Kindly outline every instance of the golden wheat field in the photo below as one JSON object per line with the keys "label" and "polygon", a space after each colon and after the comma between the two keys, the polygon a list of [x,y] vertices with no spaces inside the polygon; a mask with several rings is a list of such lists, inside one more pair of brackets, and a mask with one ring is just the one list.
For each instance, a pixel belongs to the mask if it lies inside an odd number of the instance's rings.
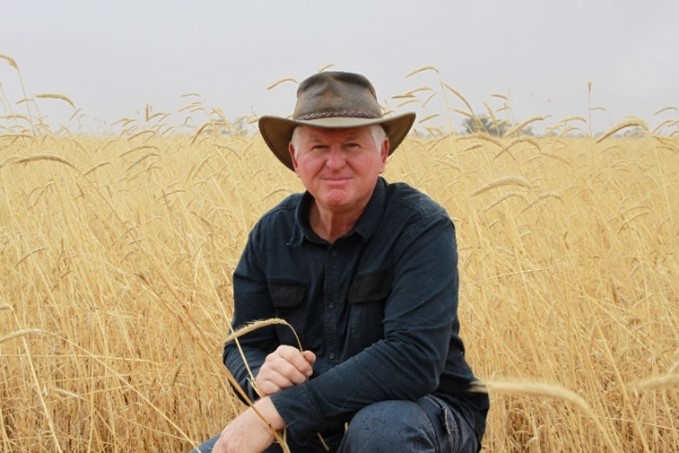
{"label": "golden wheat field", "polygon": [[[201,127],[191,134],[162,133],[160,128],[141,128],[114,136],[81,136],[5,128],[0,133],[0,450],[10,452],[82,452],[185,451],[220,430],[242,407],[233,394],[220,359],[232,311],[231,276],[249,230],[260,215],[290,193],[302,190],[300,182],[274,159],[258,135],[221,133],[214,127]],[[411,136],[391,158],[385,176],[389,181],[405,181],[423,190],[448,209],[457,226],[461,275],[460,316],[469,362],[486,385],[493,401],[483,448],[488,452],[668,452],[679,451],[679,141],[675,134],[661,136],[631,120],[598,137],[522,136],[520,126],[502,138],[482,134]],[[632,128],[637,132],[627,137],[613,133]]]}

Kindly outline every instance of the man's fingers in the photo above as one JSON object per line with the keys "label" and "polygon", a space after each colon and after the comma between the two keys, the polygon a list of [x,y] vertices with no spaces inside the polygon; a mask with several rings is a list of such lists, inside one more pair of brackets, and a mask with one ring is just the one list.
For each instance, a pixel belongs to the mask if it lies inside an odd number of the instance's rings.
{"label": "man's fingers", "polygon": [[[275,371],[288,381],[293,384],[300,384],[306,381],[307,377],[307,370],[301,370],[296,366],[289,362],[285,361],[281,363],[275,369]],[[310,367],[307,363],[305,367]]]}
{"label": "man's fingers", "polygon": [[281,364],[277,367],[264,370],[263,378],[272,382],[281,388],[285,388],[296,384],[300,384],[306,381],[307,377],[290,364],[286,362]]}
{"label": "man's fingers", "polygon": [[302,351],[290,346],[285,345],[279,347],[272,353],[267,356],[255,379],[255,383],[261,394],[268,395],[275,393],[285,388],[304,383],[313,373],[313,364],[316,359],[315,354],[310,351]]}
{"label": "man's fingers", "polygon": [[[274,354],[278,353],[283,359],[294,367],[298,372],[307,377],[311,375],[313,362],[308,359],[312,357],[315,361],[315,355],[310,351],[305,351],[303,352],[293,347],[284,345],[278,347]],[[307,352],[311,354],[311,357],[308,356]],[[296,381],[295,381],[297,383],[301,383]]]}
{"label": "man's fingers", "polygon": [[303,352],[303,356],[312,367],[315,362],[316,358],[315,354],[312,351],[306,350],[304,351]]}

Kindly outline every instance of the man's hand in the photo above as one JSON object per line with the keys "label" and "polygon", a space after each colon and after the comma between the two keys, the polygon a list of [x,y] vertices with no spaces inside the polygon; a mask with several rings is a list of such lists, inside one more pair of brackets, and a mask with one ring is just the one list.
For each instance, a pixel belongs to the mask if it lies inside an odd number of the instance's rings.
{"label": "man's hand", "polygon": [[314,353],[310,351],[301,351],[291,346],[283,345],[278,347],[275,351],[267,356],[256,377],[255,382],[256,387],[261,397],[263,397],[304,382],[312,375],[313,371],[312,366],[316,358]]}
{"label": "man's hand", "polygon": [[272,430],[280,430],[285,427],[285,423],[271,401],[267,396],[288,387],[305,382],[313,373],[312,366],[316,358],[314,353],[310,351],[302,351],[290,346],[279,346],[275,351],[267,356],[257,375],[255,384],[261,397],[254,406],[267,421],[263,420],[251,407],[245,411],[235,419],[221,432],[220,437],[213,449],[213,453],[260,453],[270,446],[275,438]]}
{"label": "man's hand", "polygon": [[212,451],[214,453],[261,453],[271,445],[275,438],[272,430],[280,430],[284,428],[285,424],[272,402],[270,398],[263,398],[254,404],[258,411],[267,421],[263,419],[250,407],[230,423],[221,433],[219,438]]}

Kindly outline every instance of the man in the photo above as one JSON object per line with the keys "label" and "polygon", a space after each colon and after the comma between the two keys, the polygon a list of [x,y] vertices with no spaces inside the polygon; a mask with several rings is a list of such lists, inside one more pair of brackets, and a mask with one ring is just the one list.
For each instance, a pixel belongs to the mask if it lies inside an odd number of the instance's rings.
{"label": "man", "polygon": [[295,331],[284,325],[266,326],[225,345],[224,363],[254,404],[228,425],[220,435],[198,448],[202,451],[227,452],[283,451],[275,441],[273,430],[287,430],[287,444],[292,452],[355,452],[470,452],[479,450],[488,408],[488,395],[468,390],[475,377],[465,361],[457,316],[458,288],[457,257],[454,226],[446,212],[428,197],[405,184],[390,184],[380,177],[389,156],[405,138],[415,119],[413,112],[384,119],[372,84],[362,75],[339,72],[321,72],[300,83],[293,119],[265,116],[259,120],[260,133],[277,158],[300,178],[307,192],[290,196],[262,217],[252,231],[234,275],[234,330],[253,321],[277,317],[285,319]]}

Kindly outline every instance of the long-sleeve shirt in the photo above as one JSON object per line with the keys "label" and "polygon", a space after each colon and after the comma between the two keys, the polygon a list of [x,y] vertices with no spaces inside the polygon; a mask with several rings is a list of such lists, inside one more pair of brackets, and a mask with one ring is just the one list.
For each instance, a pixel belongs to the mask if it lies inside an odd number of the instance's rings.
{"label": "long-sleeve shirt", "polygon": [[[464,358],[464,345],[459,335],[457,254],[454,225],[445,210],[426,195],[403,183],[390,184],[380,177],[364,211],[350,232],[331,243],[319,238],[309,226],[309,209],[313,200],[309,193],[291,195],[264,215],[250,233],[245,249],[234,273],[234,330],[252,321],[276,317],[285,319],[294,328],[303,348],[313,351],[317,357],[312,378],[306,382],[271,394],[272,402],[284,420],[292,437],[299,443],[318,432],[337,430],[365,405],[384,400],[415,400],[428,394],[434,394],[457,406],[481,438],[489,403],[487,395],[468,391],[469,384],[476,379]],[[295,335],[288,326],[278,325],[261,328],[240,338],[238,342],[255,377],[266,356],[280,345],[299,346]],[[240,351],[233,341],[224,347],[224,363],[252,399],[256,398]]]}

